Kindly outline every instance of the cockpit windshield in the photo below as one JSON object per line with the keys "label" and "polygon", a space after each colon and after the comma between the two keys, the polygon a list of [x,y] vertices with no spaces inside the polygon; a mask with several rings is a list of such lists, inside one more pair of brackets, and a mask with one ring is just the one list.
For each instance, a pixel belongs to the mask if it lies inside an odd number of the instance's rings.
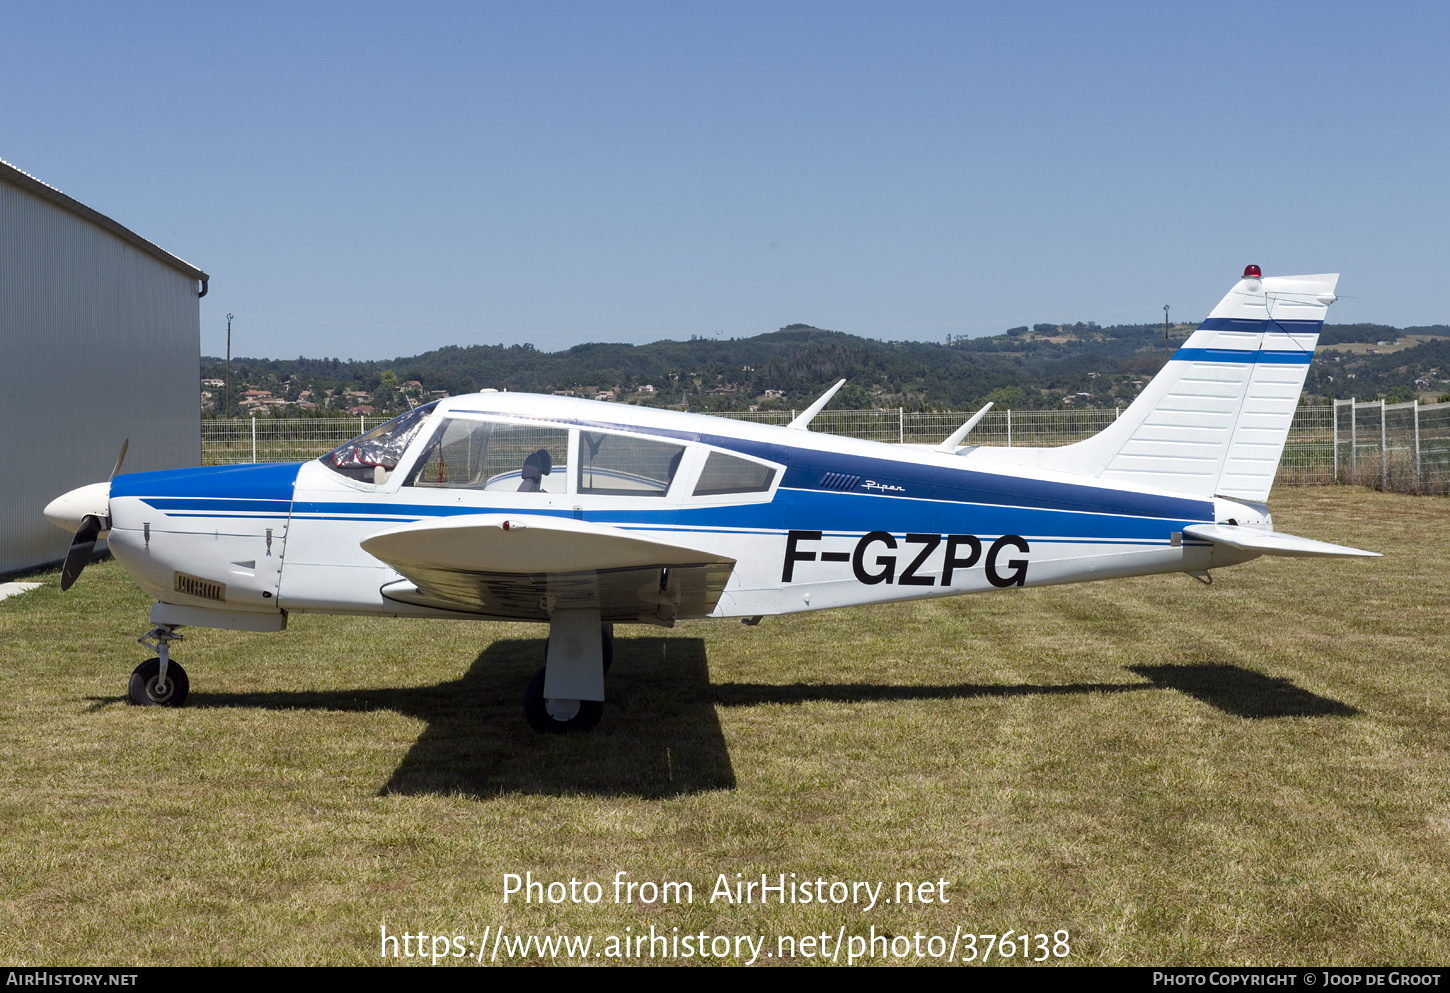
{"label": "cockpit windshield", "polygon": [[321,457],[320,461],[335,471],[350,478],[367,483],[383,483],[395,468],[412,440],[417,434],[439,401],[434,401],[397,417],[352,440]]}

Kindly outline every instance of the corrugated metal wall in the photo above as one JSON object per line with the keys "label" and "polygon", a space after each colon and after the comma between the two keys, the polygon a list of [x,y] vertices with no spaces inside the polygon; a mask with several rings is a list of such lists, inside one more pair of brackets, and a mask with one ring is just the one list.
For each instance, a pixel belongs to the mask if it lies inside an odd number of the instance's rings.
{"label": "corrugated metal wall", "polygon": [[132,472],[199,464],[200,448],[197,385],[199,377],[199,307],[196,280],[74,214],[0,179],[0,432],[0,574],[60,560],[72,537],[46,521],[40,512],[52,498],[76,486],[106,479],[124,439],[131,439],[124,471]]}

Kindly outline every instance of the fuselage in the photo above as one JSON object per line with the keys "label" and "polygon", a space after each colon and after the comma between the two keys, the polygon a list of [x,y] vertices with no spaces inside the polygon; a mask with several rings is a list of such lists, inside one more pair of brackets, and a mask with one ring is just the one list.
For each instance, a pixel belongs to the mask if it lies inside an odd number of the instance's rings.
{"label": "fuselage", "polygon": [[[364,540],[390,528],[462,515],[545,517],[609,526],[656,542],[679,545],[735,561],[697,616],[750,616],[1176,571],[1194,572],[1251,558],[1182,536],[1185,526],[1239,518],[1267,523],[1263,508],[1131,487],[1074,474],[974,459],[971,450],[950,454],[693,414],[566,398],[500,393],[448,398],[397,429],[340,456],[305,463],[213,467],[117,476],[109,489],[110,548],[146,592],[163,603],[239,611],[547,619],[547,612],[498,598],[453,605],[412,594],[403,574],[362,548]],[[479,575],[531,577],[529,561],[478,562]],[[555,579],[535,576],[542,590]]]}

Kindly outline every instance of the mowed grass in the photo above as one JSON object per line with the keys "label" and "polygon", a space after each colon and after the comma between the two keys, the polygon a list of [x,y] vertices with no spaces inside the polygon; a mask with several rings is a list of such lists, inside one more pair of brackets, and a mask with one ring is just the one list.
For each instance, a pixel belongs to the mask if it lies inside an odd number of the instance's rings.
{"label": "mowed grass", "polygon": [[[135,708],[123,698],[150,606],[114,562],[94,563],[68,595],[49,574],[43,589],[0,603],[0,959],[11,964],[379,964],[381,931],[482,937],[486,926],[524,933],[606,936],[645,932],[765,935],[770,953],[781,935],[892,935],[1070,931],[1072,964],[1415,964],[1450,960],[1449,624],[1450,501],[1335,487],[1277,491],[1273,503],[1279,529],[1386,553],[1373,561],[1260,560],[1216,573],[1211,589],[1177,575],[775,618],[751,629],[734,622],[689,622],[670,630],[621,626],[603,725],[588,737],[536,737],[521,721],[521,689],[541,662],[541,626],[294,616],[286,633],[267,635],[189,629],[176,654],[191,675],[191,703],[181,710]],[[800,878],[895,883],[946,879],[949,903],[842,906],[710,903],[715,879],[794,873]],[[540,879],[604,883],[599,905],[503,903],[503,874],[528,872]],[[692,905],[615,905],[611,880],[623,869],[632,880],[692,882]]]}

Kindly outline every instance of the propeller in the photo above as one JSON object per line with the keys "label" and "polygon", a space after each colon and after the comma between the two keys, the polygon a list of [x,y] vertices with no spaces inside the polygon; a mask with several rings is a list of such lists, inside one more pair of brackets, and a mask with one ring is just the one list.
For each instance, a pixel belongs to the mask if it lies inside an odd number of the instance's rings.
{"label": "propeller", "polygon": [[60,586],[62,591],[67,591],[73,584],[89,561],[102,528],[100,520],[94,515],[85,515],[68,551],[62,567]]}
{"label": "propeller", "polygon": [[[83,517],[62,565],[60,586],[62,591],[68,591],[77,579],[92,556],[96,542],[102,530],[109,528],[109,513],[104,522],[98,515],[88,514]],[[108,481],[113,480],[122,467],[129,445],[129,439],[126,439],[121,447],[117,460]]]}
{"label": "propeller", "polygon": [[129,438],[124,440],[119,452],[117,460],[114,468],[107,482],[114,479],[119,473],[125,459],[129,445]]}

